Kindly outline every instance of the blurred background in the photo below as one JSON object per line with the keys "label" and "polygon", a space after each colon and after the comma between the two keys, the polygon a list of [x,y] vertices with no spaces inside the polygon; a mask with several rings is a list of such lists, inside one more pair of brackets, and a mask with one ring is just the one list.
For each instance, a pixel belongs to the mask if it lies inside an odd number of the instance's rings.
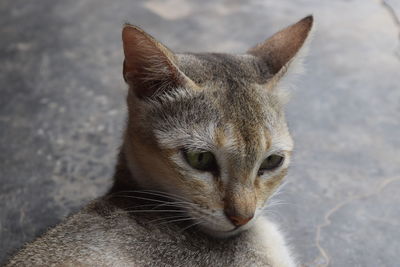
{"label": "blurred background", "polygon": [[400,38],[400,0],[302,0],[284,1],[264,0],[230,1],[138,0],[81,0],[77,1],[51,0],[30,1],[22,0],[0,0],[0,265],[15,250],[107,190],[110,185],[115,159],[126,117],[125,101],[126,89],[122,76],[121,28],[125,21],[140,26],[175,51],[244,52],[276,31],[310,14],[314,14],[317,28],[306,61],[306,74],[295,83],[287,110],[288,119],[296,144],[293,166],[287,179],[288,183],[279,197],[284,204],[275,208],[272,216],[281,226],[304,266],[399,266],[400,243]]}

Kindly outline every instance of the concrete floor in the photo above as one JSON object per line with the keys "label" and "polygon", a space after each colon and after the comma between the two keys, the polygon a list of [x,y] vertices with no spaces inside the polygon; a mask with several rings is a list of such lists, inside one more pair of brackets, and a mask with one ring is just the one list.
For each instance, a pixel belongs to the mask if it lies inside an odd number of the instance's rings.
{"label": "concrete floor", "polygon": [[275,31],[311,13],[315,16],[317,30],[306,61],[307,73],[294,84],[292,101],[288,107],[288,118],[296,144],[295,159],[284,192],[280,197],[285,204],[276,208],[274,217],[282,226],[304,266],[399,266],[400,244],[400,80],[399,22],[400,1],[348,0],[323,1],[313,0],[274,1],[270,0],[216,1],[150,0],[146,1],[118,0],[87,0],[73,1],[51,0],[30,1],[22,0],[1,0],[0,8],[0,263],[4,261],[13,251],[92,199],[104,193],[110,184],[114,161],[124,123],[126,87],[121,78],[122,51],[120,38],[121,26],[126,21],[139,25],[176,51],[200,51],[243,52]]}

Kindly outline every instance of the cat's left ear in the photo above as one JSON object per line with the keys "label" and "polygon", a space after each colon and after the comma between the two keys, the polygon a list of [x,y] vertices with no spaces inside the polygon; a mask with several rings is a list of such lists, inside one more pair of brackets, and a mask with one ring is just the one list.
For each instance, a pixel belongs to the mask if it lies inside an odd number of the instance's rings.
{"label": "cat's left ear", "polygon": [[289,66],[294,60],[306,42],[309,36],[313,26],[313,16],[308,16],[294,24],[278,32],[263,42],[250,49],[248,53],[260,58],[268,68],[268,72],[279,79],[285,74]]}
{"label": "cat's left ear", "polygon": [[122,34],[123,45],[125,58],[123,68],[123,77],[138,98],[143,99],[156,95],[175,88],[190,86],[194,86],[194,84],[185,74],[181,72],[177,66],[174,53],[151,36],[138,27],[132,25],[126,24],[123,29]]}

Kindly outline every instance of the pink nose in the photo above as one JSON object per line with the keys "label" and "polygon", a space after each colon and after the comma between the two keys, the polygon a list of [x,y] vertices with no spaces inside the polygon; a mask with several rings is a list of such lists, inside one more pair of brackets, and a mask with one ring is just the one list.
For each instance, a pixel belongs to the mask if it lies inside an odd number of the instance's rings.
{"label": "pink nose", "polygon": [[253,215],[249,216],[251,217],[247,217],[237,216],[227,215],[228,219],[236,226],[238,226],[236,227],[242,226],[249,222],[253,217]]}

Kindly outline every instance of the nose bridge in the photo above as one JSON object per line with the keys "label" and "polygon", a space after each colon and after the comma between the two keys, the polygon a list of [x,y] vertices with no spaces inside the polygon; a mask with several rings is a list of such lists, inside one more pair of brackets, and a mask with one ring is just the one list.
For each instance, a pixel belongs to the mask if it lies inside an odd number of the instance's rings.
{"label": "nose bridge", "polygon": [[[227,174],[230,186],[230,190],[244,190],[240,188],[247,185],[247,187],[251,184],[254,177],[252,177],[252,170],[256,161],[256,153],[253,149],[253,151],[245,151],[239,154],[240,153],[228,156],[229,166]],[[249,150],[248,148],[245,149]]]}
{"label": "nose bridge", "polygon": [[240,126],[235,127],[231,135],[231,139],[235,140],[235,151],[229,154],[229,159],[232,173],[229,173],[233,179],[232,175],[239,179],[243,179],[246,178],[257,160],[257,156],[265,145],[265,130],[261,127],[252,125],[247,122],[243,122]]}
{"label": "nose bridge", "polygon": [[241,131],[237,131],[236,146],[241,149],[236,149],[236,153],[232,153],[229,158],[229,165],[227,181],[225,192],[224,211],[229,220],[236,226],[240,226],[245,224],[254,217],[256,206],[256,197],[254,185],[254,175],[252,174],[252,170],[256,161],[260,146],[258,135],[257,131],[252,131],[242,128]]}
{"label": "nose bridge", "polygon": [[237,183],[232,184],[228,188],[226,192],[225,199],[225,213],[228,217],[232,217],[232,216],[240,218],[252,218],[254,214],[256,206],[256,200],[254,191],[254,187],[248,184],[244,184],[236,182]]}

